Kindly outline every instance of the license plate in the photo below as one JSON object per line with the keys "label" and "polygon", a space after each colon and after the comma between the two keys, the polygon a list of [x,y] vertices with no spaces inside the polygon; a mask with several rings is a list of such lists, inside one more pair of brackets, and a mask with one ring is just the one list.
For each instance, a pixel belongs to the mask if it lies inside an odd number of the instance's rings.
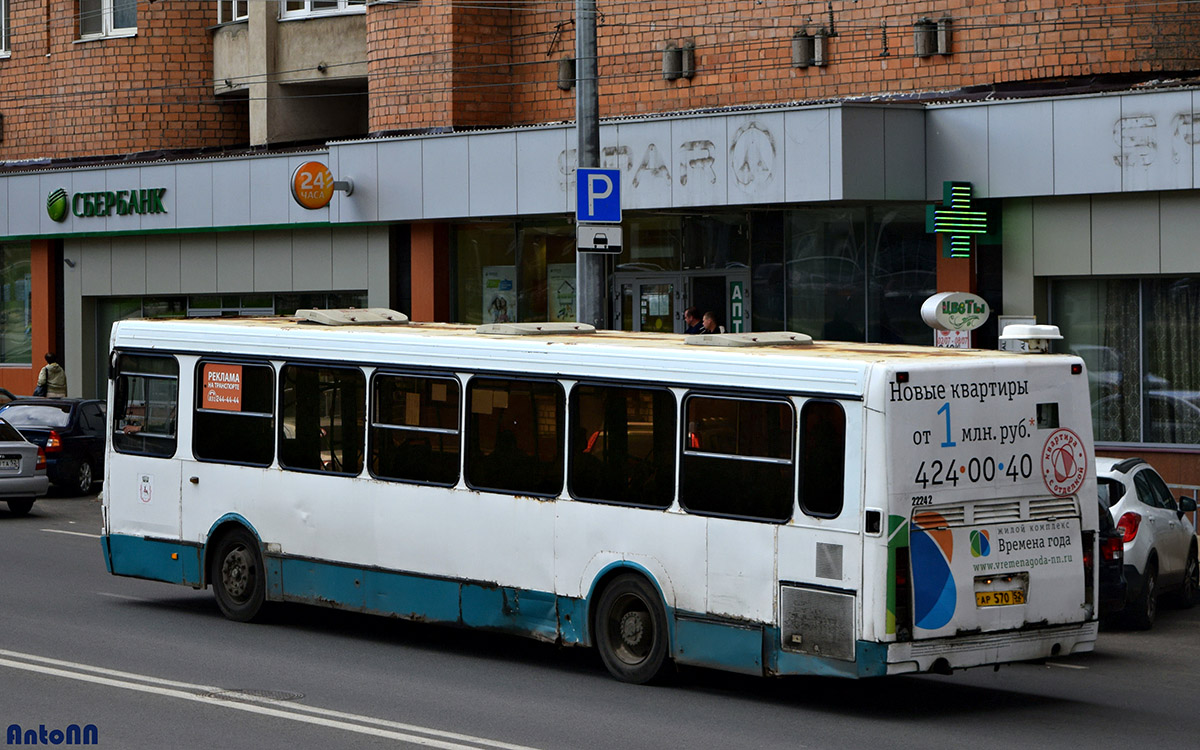
{"label": "license plate", "polygon": [[1025,592],[1018,590],[1011,591],[998,591],[976,592],[976,601],[978,607],[995,606],[1018,605],[1025,604]]}
{"label": "license plate", "polygon": [[14,470],[19,468],[20,463],[18,458],[0,458],[0,470]]}

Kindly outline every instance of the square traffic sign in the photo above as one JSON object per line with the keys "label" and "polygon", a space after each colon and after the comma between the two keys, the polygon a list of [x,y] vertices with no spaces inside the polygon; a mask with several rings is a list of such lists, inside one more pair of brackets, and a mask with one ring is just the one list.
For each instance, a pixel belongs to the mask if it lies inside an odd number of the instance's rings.
{"label": "square traffic sign", "polygon": [[621,223],[620,170],[607,169],[579,168],[576,174],[577,187],[576,216],[577,222],[613,223]]}

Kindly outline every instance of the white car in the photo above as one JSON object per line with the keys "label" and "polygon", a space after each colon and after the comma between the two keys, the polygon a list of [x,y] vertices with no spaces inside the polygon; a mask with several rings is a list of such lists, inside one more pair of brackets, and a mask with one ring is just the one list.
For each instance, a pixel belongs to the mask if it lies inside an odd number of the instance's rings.
{"label": "white car", "polygon": [[1197,510],[1196,501],[1186,497],[1173,499],[1165,482],[1153,467],[1141,458],[1096,458],[1099,495],[1102,503],[1106,506],[1123,537],[1125,571],[1128,584],[1124,616],[1132,626],[1145,630],[1153,625],[1157,612],[1157,599],[1160,594],[1171,593],[1182,607],[1190,607],[1196,603],[1200,586],[1200,569],[1198,565],[1196,528],[1186,514]]}

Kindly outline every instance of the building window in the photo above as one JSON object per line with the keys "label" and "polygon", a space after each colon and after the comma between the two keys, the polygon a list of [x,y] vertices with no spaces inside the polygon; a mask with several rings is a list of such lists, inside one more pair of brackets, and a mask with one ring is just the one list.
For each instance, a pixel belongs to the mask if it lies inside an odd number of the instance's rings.
{"label": "building window", "polygon": [[218,23],[228,23],[247,19],[248,15],[248,0],[218,0]]}
{"label": "building window", "polygon": [[28,365],[32,363],[31,274],[30,249],[29,245],[0,245],[0,344],[0,364],[21,364]]}
{"label": "building window", "polygon": [[1144,279],[1078,279],[1054,281],[1051,287],[1051,322],[1059,326],[1063,337],[1056,351],[1078,354],[1085,361],[1091,395],[1094,436],[1100,442],[1198,445],[1200,437],[1200,277],[1171,277]]}
{"label": "building window", "polygon": [[365,12],[366,0],[284,0],[282,17],[299,17],[351,12]]}
{"label": "building window", "polygon": [[137,0],[79,0],[79,38],[86,38],[112,36],[127,36],[136,32],[137,24]]}

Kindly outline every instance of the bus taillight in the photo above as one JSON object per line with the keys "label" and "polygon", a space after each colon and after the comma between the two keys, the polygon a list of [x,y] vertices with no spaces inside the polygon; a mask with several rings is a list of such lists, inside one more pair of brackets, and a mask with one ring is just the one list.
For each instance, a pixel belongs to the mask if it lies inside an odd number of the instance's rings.
{"label": "bus taillight", "polygon": [[900,548],[895,550],[895,612],[896,636],[898,641],[907,641],[912,639],[912,592],[910,572],[909,553],[909,548]]}
{"label": "bus taillight", "polygon": [[1082,536],[1083,552],[1083,565],[1085,581],[1085,604],[1090,605],[1094,604],[1095,587],[1093,575],[1094,569],[1095,549],[1095,532],[1091,531],[1085,531]]}

